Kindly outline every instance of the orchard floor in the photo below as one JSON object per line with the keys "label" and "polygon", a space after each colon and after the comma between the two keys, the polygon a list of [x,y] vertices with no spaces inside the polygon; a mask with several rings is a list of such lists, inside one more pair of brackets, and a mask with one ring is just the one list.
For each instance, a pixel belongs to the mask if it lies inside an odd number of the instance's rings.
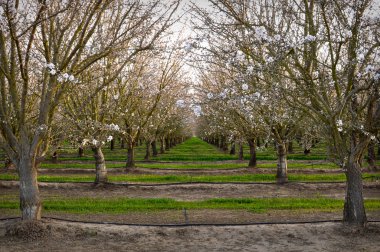
{"label": "orchard floor", "polygon": [[16,221],[0,221],[0,251],[90,251],[227,251],[335,251],[360,251],[371,252],[379,251],[380,243],[380,223],[369,223],[365,232],[351,229],[339,223],[297,224],[253,225],[243,226],[198,226],[176,227],[154,227],[107,225],[74,223],[60,221],[44,220],[44,225],[48,231],[42,238],[30,240],[18,238],[17,236],[9,237],[5,236],[7,226]]}

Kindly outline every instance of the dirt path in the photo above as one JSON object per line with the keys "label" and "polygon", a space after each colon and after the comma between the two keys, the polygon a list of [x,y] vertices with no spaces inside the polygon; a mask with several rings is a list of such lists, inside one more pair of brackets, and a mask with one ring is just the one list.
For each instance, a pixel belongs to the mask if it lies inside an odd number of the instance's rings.
{"label": "dirt path", "polygon": [[[203,200],[213,198],[255,198],[288,197],[324,197],[339,198],[343,199],[345,195],[345,183],[289,183],[284,185],[270,184],[200,184],[196,183],[192,184],[166,185],[147,186],[141,185],[108,185],[104,187],[95,187],[90,183],[44,183],[40,182],[40,188],[41,194],[43,199],[58,197],[90,197],[105,198],[118,197],[141,198],[169,198],[186,201]],[[365,198],[373,198],[378,199],[380,196],[380,182],[365,182],[363,191]],[[4,181],[0,181],[0,195],[13,195],[16,199],[18,196],[18,182]]]}
{"label": "dirt path", "polygon": [[361,233],[350,229],[338,223],[275,225],[223,226],[221,227],[211,226],[165,227],[146,227],[128,226],[84,224],[56,221],[45,223],[49,228],[49,234],[44,238],[32,241],[25,240],[18,238],[5,236],[5,226],[11,224],[10,222],[0,221],[0,251],[80,251],[174,251],[279,251],[338,251],[353,252],[361,251],[372,252],[379,251],[380,243],[380,223],[373,223],[369,224],[367,231]]}

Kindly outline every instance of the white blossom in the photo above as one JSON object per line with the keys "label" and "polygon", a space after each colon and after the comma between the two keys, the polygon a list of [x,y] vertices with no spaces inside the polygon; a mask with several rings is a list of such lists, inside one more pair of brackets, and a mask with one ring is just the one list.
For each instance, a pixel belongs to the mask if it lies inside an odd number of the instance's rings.
{"label": "white blossom", "polygon": [[269,64],[272,63],[274,61],[273,57],[269,56],[264,60]]}
{"label": "white blossom", "polygon": [[249,86],[245,83],[243,84],[242,85],[242,90],[246,91],[247,89],[248,91]]}
{"label": "white blossom", "polygon": [[213,98],[213,94],[212,93],[208,93],[207,96],[208,99],[212,99]]}
{"label": "white blossom", "polygon": [[352,37],[352,32],[349,30],[345,30],[343,33],[343,37],[348,39]]}
{"label": "white blossom", "polygon": [[373,141],[377,138],[375,137],[377,136],[371,135],[370,139]]}
{"label": "white blossom", "polygon": [[65,73],[61,76],[66,80],[68,80],[69,76],[69,74]]}
{"label": "white blossom", "polygon": [[180,108],[184,108],[185,106],[184,100],[180,99],[176,101],[176,106]]}
{"label": "white blossom", "polygon": [[365,58],[365,55],[362,53],[361,52],[358,56],[358,60],[359,62],[363,62]]}
{"label": "white blossom", "polygon": [[51,69],[49,72],[51,75],[55,75],[57,72],[55,69]]}
{"label": "white blossom", "polygon": [[261,40],[265,40],[269,41],[270,39],[265,28],[263,27],[256,27],[255,30],[255,35],[257,39]]}
{"label": "white blossom", "polygon": [[107,142],[109,142],[113,140],[113,135],[112,137],[111,135],[107,137]]}
{"label": "white blossom", "polygon": [[47,63],[46,66],[46,68],[51,69],[55,69],[55,65],[52,63]]}
{"label": "white blossom", "polygon": [[377,72],[374,76],[374,80],[376,81],[380,80],[380,72]]}
{"label": "white blossom", "polygon": [[336,122],[337,127],[342,127],[343,125],[343,123],[341,119],[338,119]]}
{"label": "white blossom", "polygon": [[119,131],[120,129],[120,127],[116,124],[110,123],[112,124],[108,125],[109,130],[115,131]]}
{"label": "white blossom", "polygon": [[244,61],[245,60],[245,56],[244,52],[243,52],[240,50],[239,49],[236,53],[236,60],[240,61]]}
{"label": "white blossom", "polygon": [[72,82],[76,79],[75,78],[73,75],[69,75],[68,80]]}
{"label": "white blossom", "polygon": [[184,50],[187,52],[190,52],[191,51],[193,47],[191,43],[190,42],[186,42],[184,46]]}
{"label": "white blossom", "polygon": [[375,67],[373,65],[369,65],[365,68],[365,72],[368,73],[370,73],[374,71],[375,71]]}
{"label": "white blossom", "polygon": [[250,74],[252,74],[254,69],[255,68],[251,65],[250,64],[247,68],[247,72]]}
{"label": "white blossom", "polygon": [[307,35],[304,39],[304,43],[308,43],[313,42],[316,40],[316,37],[312,35],[308,34],[310,35]]}
{"label": "white blossom", "polygon": [[225,99],[227,96],[225,89],[224,91],[223,91],[218,95],[223,99]]}
{"label": "white blossom", "polygon": [[202,111],[201,106],[197,105],[195,105],[193,109],[194,114],[198,117],[200,116]]}
{"label": "white blossom", "polygon": [[278,34],[277,33],[274,37],[275,42],[276,41],[280,41],[281,40],[281,36]]}
{"label": "white blossom", "polygon": [[93,139],[91,143],[92,143],[92,145],[96,146],[97,145],[99,141],[95,139]]}

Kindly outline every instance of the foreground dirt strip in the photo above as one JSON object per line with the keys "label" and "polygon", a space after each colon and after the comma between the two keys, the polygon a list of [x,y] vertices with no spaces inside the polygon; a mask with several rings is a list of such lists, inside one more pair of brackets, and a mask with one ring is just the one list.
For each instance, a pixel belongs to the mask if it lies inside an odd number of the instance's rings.
{"label": "foreground dirt strip", "polygon": [[364,251],[371,252],[379,251],[380,243],[380,223],[369,223],[367,231],[363,232],[350,229],[339,223],[303,224],[288,224],[237,226],[203,226],[197,227],[193,226],[183,227],[149,227],[87,224],[73,223],[61,221],[52,221],[45,223],[49,231],[45,237],[34,240],[26,240],[21,238],[5,236],[6,228],[13,221],[0,221],[0,251],[125,251],[335,251]]}

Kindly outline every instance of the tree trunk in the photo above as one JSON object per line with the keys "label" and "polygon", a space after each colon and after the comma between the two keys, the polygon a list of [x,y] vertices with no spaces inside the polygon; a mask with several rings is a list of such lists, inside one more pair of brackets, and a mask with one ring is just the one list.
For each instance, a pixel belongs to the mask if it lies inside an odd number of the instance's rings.
{"label": "tree trunk", "polygon": [[250,150],[250,157],[249,164],[248,166],[252,168],[256,168],[257,164],[256,153],[256,142],[254,138],[250,138],[249,140],[248,138],[248,142]]}
{"label": "tree trunk", "polygon": [[78,150],[78,157],[83,157],[84,155],[84,151],[83,147],[79,147]]}
{"label": "tree trunk", "polygon": [[158,155],[157,147],[156,140],[154,140],[151,144],[153,157],[157,157]]}
{"label": "tree trunk", "polygon": [[126,172],[127,171],[128,172],[130,168],[135,168],[135,164],[134,149],[134,143],[132,142],[128,144],[127,153]]}
{"label": "tree trunk", "polygon": [[55,151],[52,156],[52,163],[58,163],[58,155],[57,151]]}
{"label": "tree trunk", "polygon": [[144,159],[144,160],[148,160],[146,161],[150,160],[151,153],[150,152],[150,148],[151,144],[148,140],[146,143],[146,153]]}
{"label": "tree trunk", "polygon": [[22,220],[40,220],[41,218],[42,203],[41,203],[37,179],[37,170],[35,166],[35,162],[28,150],[21,154],[21,158],[19,159],[17,164],[19,172],[20,184],[19,191],[20,189],[20,208],[22,212]]}
{"label": "tree trunk", "polygon": [[372,170],[376,170],[376,160],[375,147],[375,143],[372,141],[371,141],[368,146],[368,159],[369,169]]}
{"label": "tree trunk", "polygon": [[287,153],[294,153],[293,146],[293,142],[291,141],[289,141],[287,145]]}
{"label": "tree trunk", "polygon": [[358,162],[353,161],[353,158],[349,158],[349,161],[346,168],[346,173],[345,171],[347,181],[346,184],[346,194],[344,206],[343,221],[349,224],[357,225],[364,227],[367,221],[365,210],[363,196],[362,193],[363,189],[362,180],[362,176],[360,167]]}
{"label": "tree trunk", "polygon": [[160,145],[160,154],[164,154],[165,153],[165,149],[164,142],[165,141],[164,138],[161,138]]}
{"label": "tree trunk", "polygon": [[222,149],[224,152],[228,152],[228,144],[227,139],[224,135],[223,137],[222,145]]}
{"label": "tree trunk", "polygon": [[121,139],[120,146],[121,149],[125,149],[125,141],[122,137]]}
{"label": "tree trunk", "polygon": [[165,139],[165,151],[168,151],[170,148],[170,142],[168,137],[166,138]]}
{"label": "tree trunk", "polygon": [[244,160],[244,153],[243,148],[243,144],[240,140],[239,145],[239,155],[238,159],[240,160]]}
{"label": "tree trunk", "polygon": [[101,147],[93,147],[92,150],[94,154],[95,161],[96,175],[95,184],[102,184],[107,183],[108,179],[107,178],[107,172],[106,168],[104,155],[101,149]]}
{"label": "tree trunk", "polygon": [[113,138],[110,143],[110,149],[111,151],[114,150],[115,145],[115,141]]}
{"label": "tree trunk", "polygon": [[230,155],[235,155],[236,153],[236,145],[234,141],[231,145]]}
{"label": "tree trunk", "polygon": [[276,177],[277,181],[278,184],[282,184],[288,182],[287,173],[287,152],[286,143],[284,142],[280,142],[282,143],[277,143],[277,155],[278,159],[277,168],[277,173]]}

